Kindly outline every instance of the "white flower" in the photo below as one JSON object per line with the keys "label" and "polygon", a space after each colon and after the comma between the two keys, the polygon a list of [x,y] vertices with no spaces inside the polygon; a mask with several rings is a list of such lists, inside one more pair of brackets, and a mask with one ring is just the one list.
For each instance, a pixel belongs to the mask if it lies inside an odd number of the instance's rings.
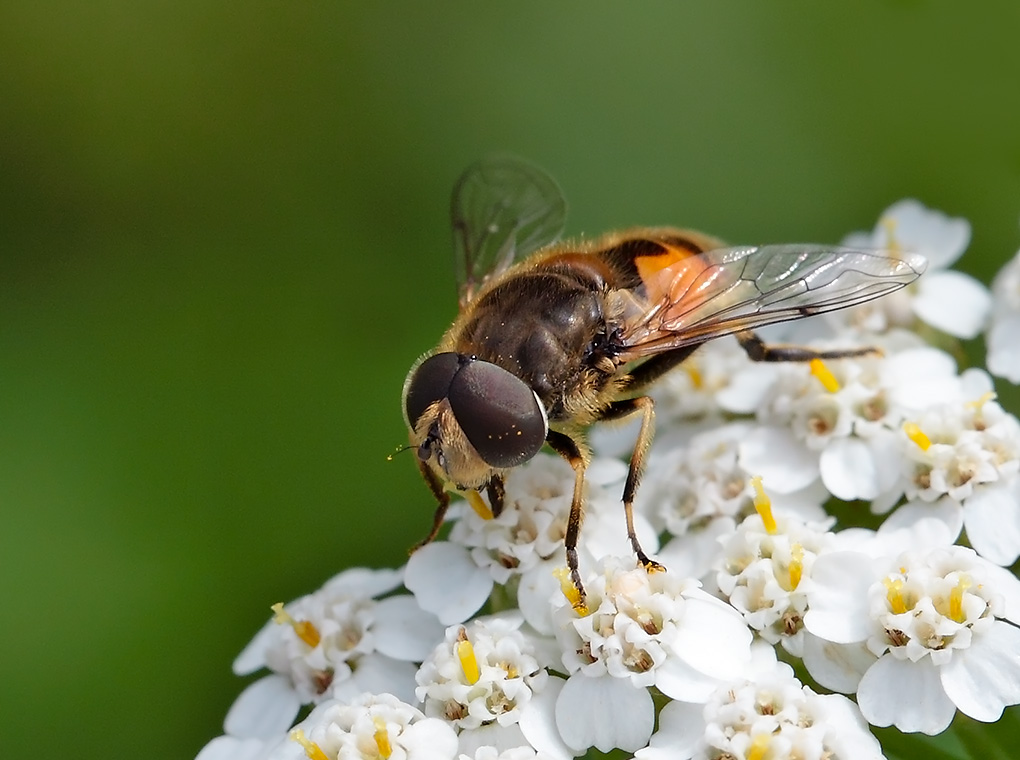
{"label": "white flower", "polygon": [[903,251],[920,253],[928,259],[929,269],[916,283],[884,297],[854,308],[833,313],[827,317],[832,324],[878,334],[894,326],[910,327],[913,316],[950,335],[961,338],[973,338],[983,329],[991,307],[991,298],[987,288],[969,275],[948,268],[962,255],[970,240],[970,226],[966,219],[949,217],[911,198],[894,203],[882,215],[872,233],[853,233],[842,241],[847,246],[887,250],[891,256]]}
{"label": "white flower", "polygon": [[447,629],[445,641],[436,647],[417,672],[417,695],[427,715],[447,720],[458,732],[462,752],[488,745],[501,750],[526,745],[541,750],[545,756],[564,760],[571,756],[559,738],[553,715],[553,706],[563,682],[550,676],[539,658],[534,639],[520,630],[521,616],[505,614],[472,621],[468,626],[455,625]]}
{"label": "white flower", "polygon": [[333,702],[323,704],[290,732],[291,740],[273,753],[271,760],[306,760],[311,757],[327,760],[378,760],[383,757],[392,760],[449,760],[457,756],[458,746],[455,731],[442,720],[427,717],[418,710],[389,694],[365,694],[349,703]]}
{"label": "white flower", "polygon": [[[722,562],[716,580],[720,592],[743,616],[748,625],[770,644],[781,643],[784,649],[797,656],[801,656],[803,643],[803,618],[807,608],[807,598],[800,581],[809,577],[816,557],[832,548],[835,538],[826,530],[833,523],[809,525],[783,515],[773,518],[769,509],[764,516],[755,515],[747,517],[724,544]],[[770,526],[766,528],[765,519],[769,520]]]}
{"label": "white flower", "polygon": [[549,760],[548,756],[541,753],[529,746],[519,746],[501,751],[494,746],[486,746],[478,748],[473,754],[462,753],[458,760]]}
{"label": "white flower", "polygon": [[659,717],[659,729],[652,737],[648,747],[637,752],[637,760],[675,760],[723,758],[797,758],[801,760],[876,760],[883,757],[878,741],[871,735],[856,706],[842,695],[819,695],[799,682],[788,665],[776,661],[773,649],[755,649],[755,665],[744,678],[727,684],[715,691],[705,705],[671,702],[663,708]]}
{"label": "white flower", "polygon": [[234,662],[234,671],[241,676],[265,667],[273,672],[245,689],[228,712],[225,724],[226,733],[241,738],[266,738],[288,729],[302,704],[315,704],[331,698],[348,698],[364,691],[390,692],[413,699],[415,662],[422,660],[441,637],[444,630],[434,616],[420,609],[411,595],[398,595],[379,600],[372,598],[393,590],[401,584],[402,571],[353,569],[340,573],[317,591],[279,608],[276,616],[268,622]]}
{"label": "white flower", "polygon": [[993,301],[993,310],[992,321],[987,334],[987,367],[992,374],[1003,377],[1013,383],[1020,383],[1020,252],[998,272],[992,283]]}
{"label": "white flower", "polygon": [[1020,580],[1007,571],[980,558],[969,548],[949,546],[882,559],[859,552],[835,552],[818,557],[812,575],[805,626],[827,644],[814,652],[805,651],[805,664],[814,677],[825,685],[828,672],[857,667],[863,672],[856,690],[862,714],[870,723],[880,726],[894,725],[904,732],[939,733],[949,725],[957,709],[980,721],[996,721],[1005,706],[1020,702],[1020,630],[1006,621],[1020,622]]}
{"label": "white flower", "polygon": [[[658,559],[677,575],[701,578],[716,565],[722,549],[721,541],[734,533],[738,521],[754,513],[751,474],[739,464],[739,448],[757,426],[749,422],[733,422],[717,425],[694,435],[686,445],[663,450],[652,457],[638,494],[638,504],[656,527],[669,532],[673,536],[659,553]],[[780,505],[783,510],[810,520],[823,520],[826,514],[820,505],[827,496],[816,487],[787,496]]]}
{"label": "white flower", "polygon": [[931,407],[908,424],[900,435],[900,444],[907,457],[907,497],[931,502],[947,496],[963,505],[963,520],[971,543],[979,554],[999,564],[1009,565],[1020,556],[1020,422],[986,394],[975,400],[964,403],[952,403]]}
{"label": "white flower", "polygon": [[[527,621],[541,633],[551,633],[551,606],[553,598],[559,598],[559,585],[552,573],[565,564],[564,541],[574,485],[574,472],[561,457],[541,453],[527,463],[511,471],[506,480],[504,508],[501,516],[487,520],[469,509],[463,509],[446,542],[436,542],[420,549],[408,560],[407,585],[424,608],[435,613],[443,623],[450,624],[466,620],[482,606],[496,583],[507,585],[511,593],[517,588],[519,605]],[[591,565],[604,554],[629,551],[621,498],[626,466],[616,460],[595,460],[586,473],[586,509],[578,549],[581,565]],[[658,549],[657,537],[643,515],[635,514],[635,526],[645,552],[653,553]]]}
{"label": "white flower", "polygon": [[721,682],[738,675],[749,659],[751,635],[736,610],[703,592],[696,581],[682,579],[669,572],[648,572],[628,561],[607,557],[601,562],[602,572],[586,581],[588,614],[581,615],[565,600],[554,614],[557,638],[561,646],[563,664],[570,675],[556,703],[556,721],[564,741],[575,751],[594,746],[603,751],[616,747],[632,751],[644,746],[653,729],[654,709],[648,687],[654,686],[671,698],[702,703]]}
{"label": "white flower", "polygon": [[827,490],[842,500],[865,499],[887,509],[904,493],[903,459],[898,438],[903,420],[931,404],[956,399],[963,400],[971,384],[956,374],[955,361],[946,353],[935,349],[910,347],[887,356],[866,356],[814,365],[786,364],[772,394],[759,408],[758,417],[764,426],[751,432],[741,446],[740,464],[745,470],[763,475],[771,490],[780,493],[805,486],[819,477]]}

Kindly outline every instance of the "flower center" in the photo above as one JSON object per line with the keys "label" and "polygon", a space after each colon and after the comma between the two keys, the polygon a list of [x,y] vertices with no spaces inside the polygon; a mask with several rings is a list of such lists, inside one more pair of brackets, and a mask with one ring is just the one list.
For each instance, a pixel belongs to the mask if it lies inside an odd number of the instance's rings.
{"label": "flower center", "polygon": [[303,730],[298,728],[294,728],[287,737],[303,746],[306,757],[310,760],[328,760],[327,756],[319,746],[307,738]]}
{"label": "flower center", "polygon": [[281,624],[287,624],[291,625],[297,636],[309,646],[314,649],[321,642],[321,636],[314,624],[307,620],[301,621],[297,621],[283,609],[283,603],[276,603],[270,607],[274,612],[274,622]]}
{"label": "flower center", "polygon": [[373,736],[375,742],[380,756],[385,759],[390,757],[392,753],[392,748],[386,723],[382,717],[375,716],[372,718],[375,729]]}

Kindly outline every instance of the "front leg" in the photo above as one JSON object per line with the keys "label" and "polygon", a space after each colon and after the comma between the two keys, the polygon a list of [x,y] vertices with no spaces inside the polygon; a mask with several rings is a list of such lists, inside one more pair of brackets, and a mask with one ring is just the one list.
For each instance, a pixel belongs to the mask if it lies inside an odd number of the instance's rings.
{"label": "front leg", "polygon": [[661,564],[650,559],[641,548],[634,528],[633,513],[633,501],[644,470],[646,456],[654,434],[654,400],[647,395],[635,398],[619,400],[610,404],[599,419],[604,420],[621,419],[637,413],[642,413],[642,421],[629,466],[627,479],[624,488],[623,497],[628,538],[639,561],[648,572],[661,571],[665,569]]}
{"label": "front leg", "polygon": [[550,430],[545,441],[570,464],[575,474],[574,488],[565,537],[565,546],[568,569],[574,586],[578,593],[577,599],[571,599],[572,605],[580,614],[587,614],[586,596],[579,572],[577,546],[581,524],[583,520],[583,501],[584,475],[587,465],[587,457],[575,440],[568,435]]}
{"label": "front leg", "polygon": [[437,508],[434,514],[432,527],[428,535],[409,550],[412,554],[419,549],[434,540],[442,527],[450,501],[449,493],[445,489],[442,483],[430,467],[423,461],[419,459],[419,466],[423,476],[430,490],[438,502]]}

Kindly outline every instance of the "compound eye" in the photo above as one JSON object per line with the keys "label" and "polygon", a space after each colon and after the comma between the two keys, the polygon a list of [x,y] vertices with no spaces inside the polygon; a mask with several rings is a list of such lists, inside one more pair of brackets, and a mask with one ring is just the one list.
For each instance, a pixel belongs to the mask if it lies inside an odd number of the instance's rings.
{"label": "compound eye", "polygon": [[451,382],[461,368],[460,359],[456,353],[444,352],[430,357],[412,367],[404,385],[403,400],[405,419],[409,427],[413,428],[426,409],[433,403],[444,399],[449,395]]}
{"label": "compound eye", "polygon": [[448,397],[458,423],[472,445],[484,461],[492,467],[507,468],[516,466],[531,459],[542,446],[548,431],[546,416],[543,407],[532,389],[518,377],[496,365],[477,360],[464,365],[450,383]]}

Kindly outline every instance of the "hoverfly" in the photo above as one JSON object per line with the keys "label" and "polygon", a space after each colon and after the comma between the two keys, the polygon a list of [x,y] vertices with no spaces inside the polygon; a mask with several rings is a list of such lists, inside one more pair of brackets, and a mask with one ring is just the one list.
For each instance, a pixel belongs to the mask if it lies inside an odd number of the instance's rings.
{"label": "hoverfly", "polygon": [[802,361],[860,356],[874,350],[820,351],[788,346],[768,346],[752,332],[754,328],[852,306],[885,295],[914,281],[927,266],[923,256],[814,245],[727,246],[703,233],[666,227],[627,229],[580,242],[555,243],[564,225],[566,206],[558,186],[544,171],[513,157],[493,157],[470,166],[454,186],[451,208],[460,296],[459,314],[434,351],[414,363],[403,385],[403,413],[424,479],[438,502],[431,531],[416,549],[434,539],[443,523],[451,489],[480,504],[479,491],[485,490],[493,514],[499,516],[504,504],[504,478],[509,470],[533,458],[545,444],[561,455],[575,471],[574,487],[565,538],[567,565],[582,606],[585,601],[576,548],[582,519],[585,469],[591,457],[583,433],[590,423],[639,415],[641,422],[623,491],[623,503],[629,540],[639,561],[649,570],[662,568],[642,551],[633,527],[632,506],[653,432],[653,400],[641,392],[709,339],[734,334],[754,361]]}

